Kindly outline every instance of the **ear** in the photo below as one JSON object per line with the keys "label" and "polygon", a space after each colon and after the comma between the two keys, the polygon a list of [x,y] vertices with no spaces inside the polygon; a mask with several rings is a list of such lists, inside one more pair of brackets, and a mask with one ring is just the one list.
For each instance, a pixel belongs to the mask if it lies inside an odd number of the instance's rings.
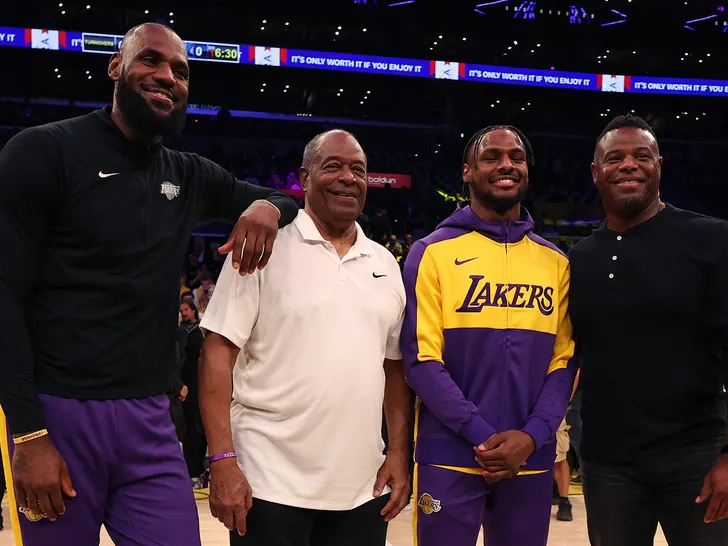
{"label": "ear", "polygon": [[594,163],[592,163],[591,166],[591,171],[593,182],[596,186],[597,180],[597,165]]}
{"label": "ear", "polygon": [[661,179],[661,174],[663,162],[663,157],[661,156],[659,156],[657,160],[657,167],[658,179]]}
{"label": "ear", "polygon": [[466,163],[463,166],[462,174],[463,182],[466,184],[470,184],[472,180],[472,175],[470,166]]}
{"label": "ear", "polygon": [[117,82],[121,79],[122,67],[121,55],[117,52],[114,52],[111,57],[108,67],[108,75],[112,81]]}
{"label": "ear", "polygon": [[299,176],[301,184],[301,188],[305,191],[307,190],[309,183],[310,175],[306,168],[305,167],[301,167],[299,171]]}

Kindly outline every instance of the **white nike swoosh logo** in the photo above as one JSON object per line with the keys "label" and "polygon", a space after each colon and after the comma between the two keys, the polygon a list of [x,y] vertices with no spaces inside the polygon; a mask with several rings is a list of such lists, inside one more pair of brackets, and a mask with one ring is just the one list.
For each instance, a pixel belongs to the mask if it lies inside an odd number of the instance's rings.
{"label": "white nike swoosh logo", "polygon": [[99,171],[98,176],[101,178],[106,178],[120,174],[118,173],[104,173],[101,171]]}

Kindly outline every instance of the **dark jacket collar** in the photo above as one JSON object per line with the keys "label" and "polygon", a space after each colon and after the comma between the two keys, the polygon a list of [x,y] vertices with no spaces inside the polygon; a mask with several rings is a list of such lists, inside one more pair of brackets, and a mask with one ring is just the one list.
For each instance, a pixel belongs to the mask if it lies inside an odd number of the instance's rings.
{"label": "dark jacket collar", "polygon": [[121,146],[124,152],[139,160],[150,160],[157,156],[163,148],[162,140],[150,145],[142,144],[129,140],[113,120],[111,116],[112,109],[112,105],[106,105],[104,108],[94,111],[91,115],[95,117],[104,129],[106,135],[110,138],[116,141],[117,145]]}

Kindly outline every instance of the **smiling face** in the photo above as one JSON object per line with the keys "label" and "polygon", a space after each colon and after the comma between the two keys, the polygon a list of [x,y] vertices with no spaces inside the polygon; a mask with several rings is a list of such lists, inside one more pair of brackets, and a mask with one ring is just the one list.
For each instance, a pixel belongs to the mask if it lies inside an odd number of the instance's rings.
{"label": "smiling face", "polygon": [[366,157],[361,147],[355,138],[345,132],[335,131],[326,134],[317,141],[311,158],[304,160],[304,165],[301,169],[301,185],[305,193],[306,208],[328,225],[351,225],[361,214],[366,200],[367,182],[367,168]]}
{"label": "smiling face", "polygon": [[476,140],[477,150],[473,150],[470,162],[463,165],[463,179],[470,187],[471,201],[476,201],[486,209],[493,210],[502,215],[521,202],[527,193],[529,183],[527,159],[525,146],[514,132],[506,129],[496,129],[485,134],[479,143]]}
{"label": "smiling face", "polygon": [[607,212],[622,218],[632,218],[640,213],[659,198],[659,190],[662,161],[655,138],[647,131],[634,127],[624,127],[608,132],[598,143],[595,153],[595,161],[592,165],[593,179],[602,198],[604,206]]}
{"label": "smiling face", "polygon": [[156,136],[179,133],[184,127],[189,89],[189,68],[184,43],[174,32],[157,25],[145,25],[137,29],[125,38],[121,50],[113,55],[109,65],[109,75],[116,83],[115,102],[124,117],[124,121],[134,130],[146,135]]}

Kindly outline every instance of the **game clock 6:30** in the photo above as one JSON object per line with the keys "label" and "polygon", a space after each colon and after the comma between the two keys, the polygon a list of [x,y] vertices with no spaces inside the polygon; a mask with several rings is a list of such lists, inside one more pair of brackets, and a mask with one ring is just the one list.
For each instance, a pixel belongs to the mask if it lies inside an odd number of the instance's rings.
{"label": "game clock 6:30", "polygon": [[188,55],[191,59],[204,60],[218,62],[222,62],[239,63],[239,46],[230,44],[188,43],[187,46]]}
{"label": "game clock 6:30", "polygon": [[238,62],[239,58],[239,46],[223,45],[209,45],[209,55],[210,59],[227,61]]}

